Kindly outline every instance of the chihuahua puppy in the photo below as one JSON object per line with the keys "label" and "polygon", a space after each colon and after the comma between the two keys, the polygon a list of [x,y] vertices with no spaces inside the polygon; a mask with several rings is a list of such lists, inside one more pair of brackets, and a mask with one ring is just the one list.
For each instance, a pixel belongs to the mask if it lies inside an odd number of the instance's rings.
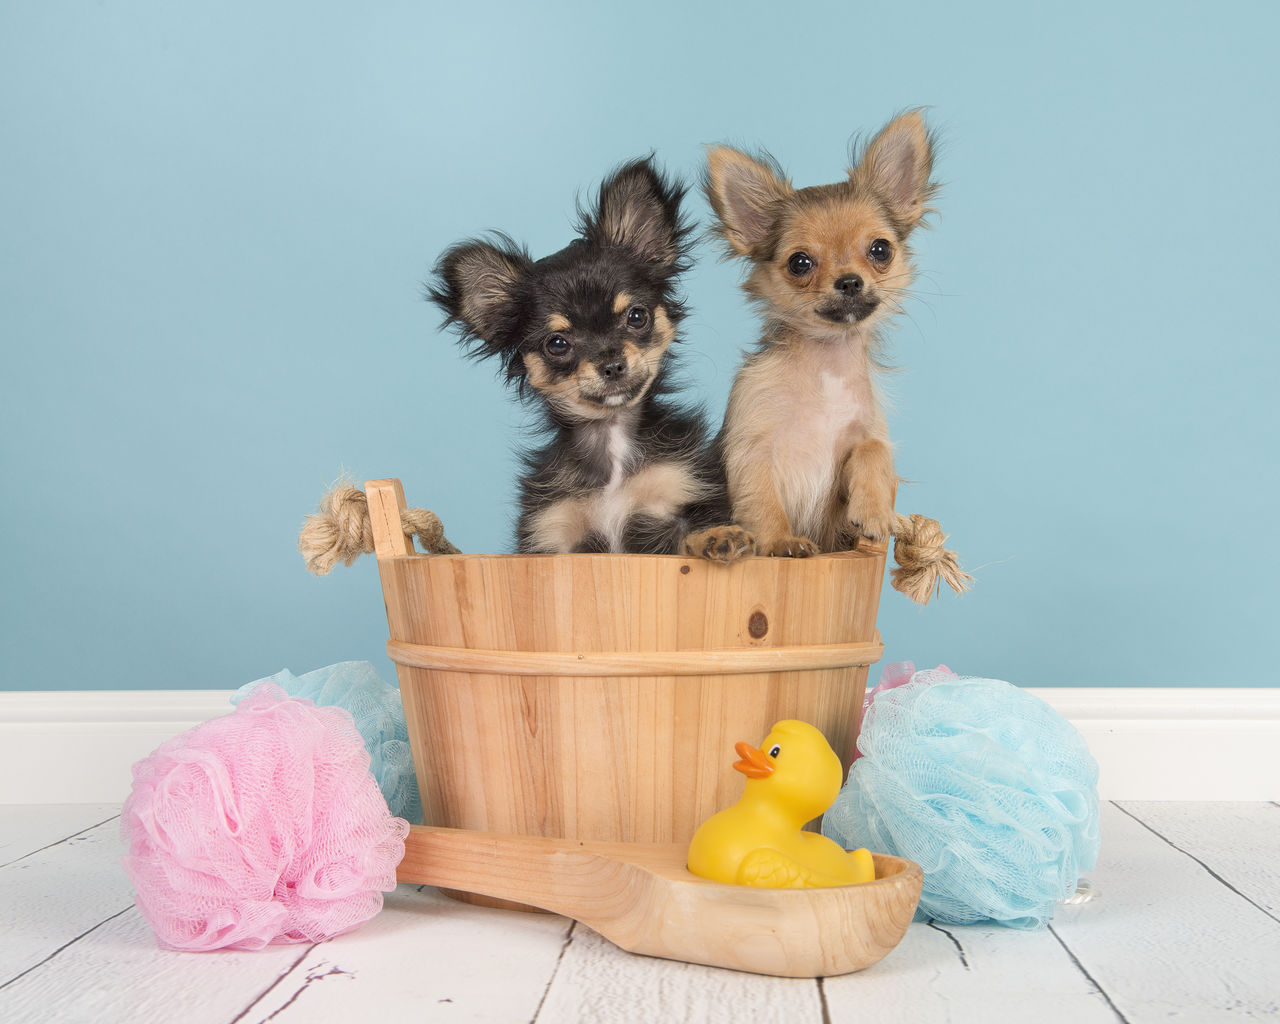
{"label": "chihuahua puppy", "polygon": [[[733,521],[752,533],[759,554],[796,557],[854,547],[861,536],[878,543],[890,537],[897,477],[874,376],[880,363],[880,330],[901,308],[913,275],[908,238],[926,213],[936,187],[930,180],[933,143],[918,110],[892,120],[851,163],[846,181],[796,190],[769,155],[752,156],[723,145],[710,149],[704,186],[729,255],[746,261],[745,290],[765,321],[758,348],[747,357],[733,384],[722,431],[715,443],[728,487]],[[692,540],[691,548],[714,543],[718,530]]]}
{"label": "chihuahua puppy", "polygon": [[[687,268],[690,229],[679,209],[686,190],[643,159],[626,164],[606,179],[592,208],[580,211],[579,237],[562,250],[536,261],[506,236],[461,242],[444,253],[436,267],[430,297],[443,309],[471,356],[498,359],[522,398],[540,399],[547,441],[526,455],[517,529],[519,552],[597,552],[678,553],[690,531],[728,521],[727,500],[715,494],[704,470],[706,432],[701,413],[670,401],[671,349],[686,308],[675,290],[678,275]],[[718,539],[726,555],[743,547],[728,535]]]}

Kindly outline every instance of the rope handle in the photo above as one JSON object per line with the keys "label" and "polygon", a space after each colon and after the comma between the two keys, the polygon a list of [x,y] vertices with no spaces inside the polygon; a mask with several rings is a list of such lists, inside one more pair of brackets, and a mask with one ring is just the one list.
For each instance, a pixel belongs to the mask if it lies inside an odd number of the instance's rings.
{"label": "rope handle", "polygon": [[943,581],[956,593],[966,593],[974,577],[960,569],[955,552],[943,548],[947,538],[938,521],[919,514],[903,515],[895,513],[893,526],[894,546],[894,557],[899,567],[891,571],[892,586],[915,602],[926,606],[939,589]]}
{"label": "rope handle", "polygon": [[[343,480],[322,496],[317,512],[307,516],[297,542],[308,571],[318,576],[327,575],[339,561],[349,566],[361,555],[378,551],[380,557],[414,554],[413,537],[427,554],[454,554],[460,552],[445,536],[441,520],[430,510],[406,507],[399,479],[366,482],[368,493]],[[974,577],[960,569],[956,553],[943,547],[947,539],[938,521],[919,514],[895,515],[893,527],[895,568],[891,573],[892,586],[915,602],[928,605],[944,581],[955,593],[966,593]]]}
{"label": "rope handle", "polygon": [[[306,517],[298,541],[298,549],[305,561],[307,570],[317,576],[327,575],[339,561],[349,566],[361,555],[376,551],[375,525],[370,514],[369,499],[365,492],[343,480],[325,493],[319,503],[317,512]],[[423,551],[429,554],[455,554],[460,552],[445,536],[443,525],[435,513],[425,509],[403,507],[403,491],[400,495],[399,521],[405,554],[413,553],[412,538],[416,538]],[[372,481],[366,487],[392,483],[399,489],[399,481]]]}

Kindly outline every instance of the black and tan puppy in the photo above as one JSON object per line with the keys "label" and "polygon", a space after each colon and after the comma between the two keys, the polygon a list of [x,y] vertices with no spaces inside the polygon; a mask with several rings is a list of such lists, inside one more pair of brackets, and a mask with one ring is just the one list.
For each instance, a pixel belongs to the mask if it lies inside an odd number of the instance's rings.
{"label": "black and tan puppy", "polygon": [[935,187],[931,182],[932,143],[919,112],[910,112],[891,121],[852,162],[845,181],[821,186],[794,189],[771,156],[752,156],[722,145],[709,150],[705,187],[729,254],[746,262],[745,290],[763,317],[762,338],[735,378],[722,431],[717,441],[735,523],[752,532],[759,554],[796,557],[852,547],[860,537],[886,541],[891,531],[897,475],[876,385],[881,328],[901,308],[913,275],[908,239],[926,212]]}
{"label": "black and tan puppy", "polygon": [[[560,251],[536,261],[506,236],[462,242],[446,251],[437,265],[430,297],[444,309],[472,356],[498,358],[523,397],[540,399],[545,418],[546,443],[525,455],[526,470],[521,482],[517,545],[519,552],[601,552],[678,553],[689,532],[729,520],[722,490],[718,496],[703,470],[706,431],[700,411],[676,405],[670,398],[671,349],[686,309],[676,291],[676,278],[687,266],[689,228],[679,209],[686,189],[665,178],[647,158],[623,166],[604,182],[593,207],[580,213],[579,237]],[[720,558],[740,554],[741,542],[731,533],[716,540]]]}

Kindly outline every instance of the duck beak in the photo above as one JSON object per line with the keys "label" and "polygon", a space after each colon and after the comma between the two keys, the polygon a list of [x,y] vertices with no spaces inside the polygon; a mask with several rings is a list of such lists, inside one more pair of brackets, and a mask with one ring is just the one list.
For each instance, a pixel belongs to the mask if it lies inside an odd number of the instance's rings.
{"label": "duck beak", "polygon": [[753,779],[766,778],[772,774],[775,769],[773,764],[764,752],[744,742],[738,742],[735,746],[736,751],[741,759],[733,764],[734,769]]}

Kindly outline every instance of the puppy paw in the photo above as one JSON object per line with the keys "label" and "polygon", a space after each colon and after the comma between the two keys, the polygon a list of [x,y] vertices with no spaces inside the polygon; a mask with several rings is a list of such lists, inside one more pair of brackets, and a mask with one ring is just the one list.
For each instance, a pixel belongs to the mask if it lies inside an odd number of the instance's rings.
{"label": "puppy paw", "polygon": [[751,533],[737,526],[722,526],[692,534],[685,539],[684,548],[687,555],[727,564],[755,553],[755,542]]}
{"label": "puppy paw", "polygon": [[773,557],[781,557],[804,558],[819,554],[821,550],[814,542],[805,537],[785,536],[765,546],[760,553]]}
{"label": "puppy paw", "polygon": [[893,511],[891,499],[878,498],[863,493],[853,495],[850,499],[846,517],[848,534],[851,539],[865,538],[875,543],[883,543],[888,541],[892,533]]}

